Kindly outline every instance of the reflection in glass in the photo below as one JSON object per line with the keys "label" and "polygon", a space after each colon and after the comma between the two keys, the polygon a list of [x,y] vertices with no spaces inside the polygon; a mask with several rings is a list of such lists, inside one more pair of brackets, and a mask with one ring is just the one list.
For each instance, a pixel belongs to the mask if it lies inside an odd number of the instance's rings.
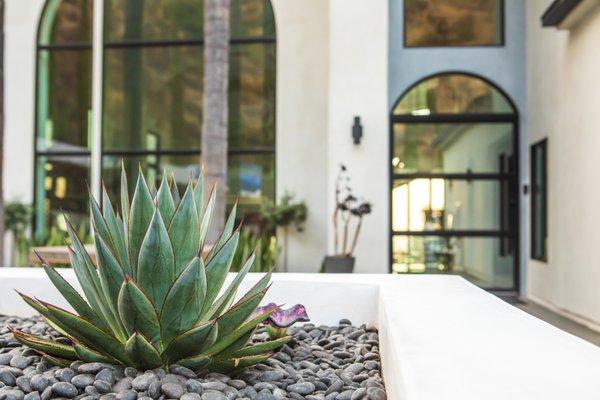
{"label": "reflection in glass", "polygon": [[51,227],[57,227],[62,230],[67,230],[62,214],[67,214],[76,227],[88,220],[88,193],[87,182],[89,182],[89,157],[85,156],[70,157],[58,156],[37,156],[36,164],[34,212],[35,222],[35,237],[43,237]]}
{"label": "reflection in glass", "polygon": [[93,4],[93,0],[48,0],[44,9],[39,28],[38,44],[42,45],[76,43],[91,43],[92,16]]}
{"label": "reflection in glass", "polygon": [[511,113],[515,111],[504,95],[488,83],[479,78],[462,74],[444,74],[427,79],[417,84],[406,93],[394,108],[394,115],[410,114],[423,116],[440,113],[445,114],[476,113]]}
{"label": "reflection in glass", "polygon": [[148,47],[105,50],[103,126],[103,143],[105,149],[181,149],[200,148],[200,139],[202,123],[202,70],[203,48],[195,46],[171,46],[169,47]]}
{"label": "reflection in glass", "polygon": [[457,273],[485,288],[510,289],[514,286],[513,277],[514,260],[512,254],[502,255],[500,238],[454,237],[424,236],[393,236],[393,273],[433,273],[438,272]]}
{"label": "reflection in glass", "polygon": [[91,50],[56,51],[48,50],[39,50],[38,55],[38,78],[36,144],[38,151],[87,151],[90,143],[91,99]]}
{"label": "reflection in glass", "polygon": [[502,0],[404,0],[405,45],[409,47],[430,46],[455,46],[498,45],[502,44],[503,17],[502,12]]}
{"label": "reflection in glass", "polygon": [[392,192],[392,226],[394,231],[467,230],[500,230],[500,188],[501,182],[493,180],[487,181],[479,180],[475,181],[459,180],[431,179],[422,178],[410,180],[398,180],[394,181]]}
{"label": "reflection in glass", "polygon": [[393,125],[393,157],[392,162],[395,173],[412,173],[417,172],[440,173],[464,173],[468,172],[479,173],[492,173],[499,172],[500,165],[497,158],[502,155],[511,155],[513,145],[512,141],[513,129],[512,124],[502,123],[464,123],[442,124],[418,123],[408,124],[398,123]]}
{"label": "reflection in glass", "polygon": [[229,116],[229,146],[233,148],[254,147],[273,147],[275,140],[275,44],[244,44],[244,45],[231,45],[230,56]]}
{"label": "reflection in glass", "polygon": [[228,165],[228,191],[227,196],[228,204],[232,204],[237,200],[242,215],[257,212],[262,202],[266,199],[275,200],[275,156],[272,154],[256,154],[254,155],[230,155]]}
{"label": "reflection in glass", "polygon": [[203,0],[105,0],[104,26],[105,38],[107,42],[151,40],[203,39]]}
{"label": "reflection in glass", "polygon": [[232,38],[253,37],[275,37],[275,21],[270,0],[235,0],[231,2],[230,14],[231,18],[230,25]]}

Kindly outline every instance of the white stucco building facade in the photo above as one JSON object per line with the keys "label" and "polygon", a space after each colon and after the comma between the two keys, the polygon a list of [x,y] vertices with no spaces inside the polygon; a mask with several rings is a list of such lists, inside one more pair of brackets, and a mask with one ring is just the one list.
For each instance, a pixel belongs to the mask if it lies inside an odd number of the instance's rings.
{"label": "white stucco building facade", "polygon": [[[509,156],[517,167],[507,172],[483,171],[474,180],[494,179],[511,182],[512,203],[491,221],[464,228],[464,238],[476,237],[475,244],[485,240],[490,251],[510,252],[508,264],[516,266],[504,289],[532,299],[594,326],[600,321],[600,297],[597,290],[600,279],[600,263],[594,249],[600,238],[593,206],[600,193],[594,184],[597,114],[594,110],[600,103],[597,91],[599,61],[594,39],[600,36],[600,11],[591,7],[565,31],[542,27],[540,18],[552,0],[502,0],[502,41],[492,46],[410,47],[403,40],[406,7],[403,0],[272,0],[277,35],[276,70],[276,198],[289,190],[307,203],[309,214],[303,232],[292,232],[289,250],[290,270],[297,272],[318,272],[323,256],[332,251],[333,235],[334,185],[340,163],[348,166],[355,191],[373,203],[373,213],[366,217],[356,255],[355,273],[389,273],[396,262],[393,236],[405,237],[392,227],[393,209],[391,190],[400,178],[394,178],[393,111],[396,104],[420,81],[439,74],[460,73],[488,82],[512,106],[511,115],[501,112],[510,122],[514,150]],[[38,25],[45,0],[6,0],[5,86],[6,106],[4,169],[5,201],[34,202],[34,145],[36,110],[36,54]],[[548,261],[531,261],[530,254],[529,178],[529,145],[548,137]],[[94,11],[92,94],[91,132],[97,147],[101,125],[102,87],[102,1],[96,0]],[[446,236],[458,239],[449,253],[470,253],[471,242],[451,232]],[[351,134],[355,115],[360,117],[364,132],[360,144],[355,144]],[[417,179],[442,179],[471,182],[471,178],[433,175]],[[488,114],[482,124],[496,124],[499,117]],[[396,125],[424,124],[400,117]],[[475,182],[466,194],[481,197]],[[98,149],[91,148],[91,163],[98,163]],[[464,255],[449,263],[458,264],[470,258]],[[440,270],[446,270],[438,255],[435,260]],[[507,227],[500,218],[515,218]],[[92,187],[97,187],[100,178],[92,178]],[[490,196],[499,197],[494,188]]]}

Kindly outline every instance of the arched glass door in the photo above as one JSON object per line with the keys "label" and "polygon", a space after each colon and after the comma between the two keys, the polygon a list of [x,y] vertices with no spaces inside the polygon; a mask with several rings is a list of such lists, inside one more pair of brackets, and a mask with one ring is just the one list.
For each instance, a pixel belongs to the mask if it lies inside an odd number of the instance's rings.
{"label": "arched glass door", "polygon": [[518,115],[510,100],[497,88],[481,78],[465,74],[449,73],[428,78],[416,84],[404,94],[393,108],[391,119],[391,268],[394,273],[452,273],[459,274],[487,289],[500,290],[515,290],[518,286],[518,159],[517,155]]}

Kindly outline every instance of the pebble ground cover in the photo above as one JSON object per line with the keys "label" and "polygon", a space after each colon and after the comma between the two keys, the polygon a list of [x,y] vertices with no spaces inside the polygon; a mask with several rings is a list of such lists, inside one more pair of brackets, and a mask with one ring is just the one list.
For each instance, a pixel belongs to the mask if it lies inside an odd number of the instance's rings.
{"label": "pebble ground cover", "polygon": [[[0,400],[47,400],[51,399],[96,400],[163,400],[170,399],[193,400],[232,400],[237,399],[266,400],[301,399],[312,400],[386,400],[386,395],[381,370],[378,335],[376,328],[364,326],[354,326],[349,320],[341,320],[337,326],[316,326],[311,323],[289,329],[293,339],[264,363],[251,367],[238,376],[231,377],[214,373],[199,377],[189,369],[175,365],[168,371],[161,369],[146,371],[100,363],[85,363],[78,361],[65,368],[50,365],[33,350],[22,345],[14,339],[9,326],[31,333],[69,343],[69,339],[61,337],[39,317],[23,318],[0,316]],[[263,340],[266,333],[258,331],[253,340]]]}

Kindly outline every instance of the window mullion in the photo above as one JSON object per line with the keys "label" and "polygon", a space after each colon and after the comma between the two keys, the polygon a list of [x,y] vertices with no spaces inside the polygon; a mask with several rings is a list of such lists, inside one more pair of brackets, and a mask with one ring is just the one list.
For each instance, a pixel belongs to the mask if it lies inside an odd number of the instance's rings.
{"label": "window mullion", "polygon": [[92,35],[92,100],[91,145],[90,176],[92,193],[100,198],[101,192],[101,162],[102,140],[102,121],[103,77],[103,28],[104,0],[94,0]]}

